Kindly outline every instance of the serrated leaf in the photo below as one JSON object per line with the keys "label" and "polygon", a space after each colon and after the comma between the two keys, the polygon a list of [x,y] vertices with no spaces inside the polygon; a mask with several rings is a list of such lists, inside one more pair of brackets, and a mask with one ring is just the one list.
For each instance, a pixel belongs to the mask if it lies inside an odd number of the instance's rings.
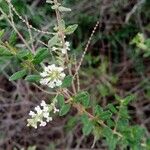
{"label": "serrated leaf", "polygon": [[135,99],[135,95],[131,94],[133,95],[130,95],[126,97],[121,101],[123,105],[127,105],[132,101]]}
{"label": "serrated leaf", "polygon": [[100,118],[103,120],[111,119],[109,118],[113,115],[112,114],[109,110],[107,111],[105,111],[100,114]]}
{"label": "serrated leaf", "polygon": [[89,106],[90,98],[88,92],[86,92],[82,91],[84,92],[79,92],[75,97],[75,101],[81,103],[84,107],[88,107]]}
{"label": "serrated leaf", "polygon": [[73,77],[69,75],[65,77],[61,86],[62,88],[66,88],[71,86],[73,78]]}
{"label": "serrated leaf", "polygon": [[25,69],[22,70],[17,72],[12,75],[9,79],[10,81],[14,81],[15,80],[20,79],[26,75],[27,74],[27,70]]}
{"label": "serrated leaf", "polygon": [[106,139],[106,141],[108,145],[108,149],[111,150],[115,150],[116,149],[117,141],[118,141],[117,137],[113,134],[111,129],[107,127],[104,127],[103,130],[103,134]]}
{"label": "serrated leaf", "polygon": [[83,133],[83,134],[87,136],[88,135],[92,132],[93,126],[93,124],[89,121],[85,124],[84,125],[82,129]]}
{"label": "serrated leaf", "polygon": [[62,106],[59,113],[59,116],[63,116],[67,114],[69,111],[71,106],[69,105],[71,104],[66,104]]}
{"label": "serrated leaf", "polygon": [[47,58],[49,53],[47,48],[39,48],[33,59],[33,63],[35,64],[39,64],[40,63],[45,59]]}
{"label": "serrated leaf", "polygon": [[65,126],[65,130],[66,128],[68,132],[68,129],[70,131],[76,126],[78,121],[78,117],[73,116],[75,117],[70,117],[69,120],[68,120],[66,125]]}
{"label": "serrated leaf", "polygon": [[109,88],[106,86],[101,84],[101,85],[98,86],[99,91],[102,96],[103,97],[108,96],[110,92],[109,93]]}
{"label": "serrated leaf", "polygon": [[59,5],[58,10],[61,12],[66,12],[71,11],[71,9],[66,7],[60,6]]}
{"label": "serrated leaf", "polygon": [[84,135],[88,135],[92,132],[93,126],[92,122],[91,122],[86,114],[84,114],[81,116],[81,120],[83,124],[83,126],[82,131]]}
{"label": "serrated leaf", "polygon": [[65,33],[69,35],[73,33],[74,33],[75,29],[76,30],[78,26],[79,25],[76,24],[68,26],[65,30]]}
{"label": "serrated leaf", "polygon": [[26,81],[33,82],[39,82],[41,78],[41,76],[39,75],[28,75],[25,79]]}
{"label": "serrated leaf", "polygon": [[117,113],[117,109],[115,108],[113,104],[108,104],[107,107],[112,113]]}
{"label": "serrated leaf", "polygon": [[98,116],[103,112],[103,108],[101,107],[102,106],[96,105],[94,109],[94,113],[97,117]]}

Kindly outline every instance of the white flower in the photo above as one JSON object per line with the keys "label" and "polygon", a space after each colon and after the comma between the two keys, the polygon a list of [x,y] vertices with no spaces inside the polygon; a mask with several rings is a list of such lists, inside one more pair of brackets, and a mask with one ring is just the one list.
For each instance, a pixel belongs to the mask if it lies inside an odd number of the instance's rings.
{"label": "white flower", "polygon": [[61,50],[63,54],[66,54],[67,51],[66,48],[62,48]]}
{"label": "white flower", "polygon": [[57,80],[56,82],[56,86],[61,86],[62,85],[62,81],[61,80]]}
{"label": "white flower", "polygon": [[67,40],[65,43],[65,48],[62,48],[61,51],[63,54],[66,54],[68,50],[69,52],[70,48],[70,44]]}
{"label": "white flower", "polygon": [[44,106],[43,109],[44,112],[47,112],[49,108],[47,107],[49,106]]}
{"label": "white flower", "polygon": [[43,107],[47,106],[46,105],[45,101],[43,99],[40,105]]}
{"label": "white flower", "polygon": [[52,121],[52,117],[47,117],[46,120],[48,122]]}
{"label": "white flower", "polygon": [[59,112],[59,108],[58,110],[55,106],[54,108],[54,113]]}
{"label": "white flower", "polygon": [[43,114],[44,119],[45,118],[49,118],[49,114],[50,113],[46,112],[44,113]]}
{"label": "white flower", "polygon": [[46,67],[44,67],[44,71],[41,73],[40,74],[42,78],[40,81],[40,82],[42,85],[46,85],[51,88],[52,88],[56,87],[61,86],[62,82],[62,81],[66,75],[65,74],[63,71],[64,69],[62,67],[58,67],[54,64],[52,65],[50,65]]}
{"label": "white flower", "polygon": [[55,51],[59,49],[55,47],[52,47],[52,51]]}
{"label": "white flower", "polygon": [[32,117],[36,115],[35,112],[31,111],[30,110],[29,115]]}
{"label": "white flower", "polygon": [[41,120],[40,126],[46,126],[46,122],[42,121]]}
{"label": "white flower", "polygon": [[47,103],[43,100],[41,101],[40,106],[37,106],[34,108],[35,112],[31,111],[30,110],[29,115],[32,117],[29,119],[27,119],[28,123],[27,126],[31,126],[35,128],[37,128],[38,123],[40,123],[39,126],[46,126],[47,123],[51,121],[52,121],[52,116],[51,118],[50,113],[55,113],[59,111],[55,106],[57,101],[57,99],[54,99],[52,103],[50,104],[45,104]]}
{"label": "white flower", "polygon": [[[52,47],[52,51],[57,52],[55,51],[59,51],[60,53],[60,50],[62,54],[66,54],[68,50],[69,52],[70,48],[70,43],[67,41],[66,41],[63,48],[61,47],[54,47],[56,46]],[[61,43],[63,46],[62,42]]]}
{"label": "white flower", "polygon": [[65,43],[66,48],[70,50],[69,46],[70,48],[70,44],[67,40]]}
{"label": "white flower", "polygon": [[35,109],[37,113],[37,114],[41,114],[42,113],[42,109],[38,106],[36,107],[35,108]]}

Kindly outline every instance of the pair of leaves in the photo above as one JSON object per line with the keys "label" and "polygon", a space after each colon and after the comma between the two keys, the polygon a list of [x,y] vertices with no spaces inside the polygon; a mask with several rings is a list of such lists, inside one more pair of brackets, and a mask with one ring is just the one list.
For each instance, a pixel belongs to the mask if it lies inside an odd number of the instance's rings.
{"label": "pair of leaves", "polygon": [[[32,63],[34,64],[38,64],[42,62],[48,55],[49,54],[48,49],[44,48],[39,48],[36,53],[34,57],[33,58]],[[15,80],[17,80],[24,77],[26,74],[27,76],[27,71],[26,69],[22,69],[22,70],[15,73],[9,78],[10,81]],[[30,52],[23,50],[25,51],[20,51],[17,53],[17,57],[23,59],[27,59],[25,58],[29,59],[31,58],[32,60],[32,54]],[[40,76],[38,75],[30,75],[26,77],[25,80],[32,82],[36,82],[40,80]]]}

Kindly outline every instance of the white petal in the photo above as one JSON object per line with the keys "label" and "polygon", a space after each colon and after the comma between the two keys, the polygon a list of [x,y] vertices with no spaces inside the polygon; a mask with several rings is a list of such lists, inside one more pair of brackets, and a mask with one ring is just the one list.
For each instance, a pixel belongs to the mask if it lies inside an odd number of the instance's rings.
{"label": "white petal", "polygon": [[47,106],[46,105],[45,101],[43,100],[42,99],[41,106],[43,107]]}
{"label": "white petal", "polygon": [[44,106],[43,109],[44,112],[47,112],[49,110],[48,106]]}
{"label": "white petal", "polygon": [[59,67],[56,69],[60,72],[62,72],[64,69],[61,67]]}
{"label": "white petal", "polygon": [[46,126],[46,122],[42,121],[40,124],[40,126]]}
{"label": "white petal", "polygon": [[38,114],[41,114],[42,112],[41,108],[38,106],[34,108],[36,109],[34,110],[36,110]]}
{"label": "white petal", "polygon": [[46,120],[47,122],[52,121],[52,117],[48,117]]}
{"label": "white petal", "polygon": [[55,106],[54,108],[54,113],[59,112],[59,108],[58,110]]}
{"label": "white petal", "polygon": [[55,64],[51,64],[53,65],[49,65],[48,67],[50,71],[56,70],[54,69],[56,68]]}
{"label": "white petal", "polygon": [[55,87],[55,83],[51,81],[50,83],[49,81],[48,87],[53,88]]}
{"label": "white petal", "polygon": [[71,46],[70,45],[70,44],[67,40],[65,43],[66,48],[67,47]]}
{"label": "white petal", "polygon": [[52,51],[55,51],[59,48],[54,47],[52,47]]}
{"label": "white petal", "polygon": [[46,66],[45,65],[44,70],[45,72],[49,72],[49,68]]}
{"label": "white petal", "polygon": [[41,76],[44,77],[48,76],[47,72],[44,72],[40,73]]}
{"label": "white petal", "polygon": [[35,112],[31,111],[29,113],[30,116],[34,117],[36,115]]}
{"label": "white petal", "polygon": [[56,85],[57,86],[58,86],[62,85],[62,81],[61,80],[57,80]]}
{"label": "white petal", "polygon": [[45,85],[47,85],[50,80],[50,78],[45,78],[40,80],[40,84]]}
{"label": "white petal", "polygon": [[63,52],[61,53],[66,54],[67,50],[64,48],[60,50]]}
{"label": "white petal", "polygon": [[49,117],[49,113],[48,112],[44,112],[46,113],[43,113],[43,117],[48,118]]}
{"label": "white petal", "polygon": [[66,75],[64,74],[66,73],[61,73],[60,76],[62,80]]}

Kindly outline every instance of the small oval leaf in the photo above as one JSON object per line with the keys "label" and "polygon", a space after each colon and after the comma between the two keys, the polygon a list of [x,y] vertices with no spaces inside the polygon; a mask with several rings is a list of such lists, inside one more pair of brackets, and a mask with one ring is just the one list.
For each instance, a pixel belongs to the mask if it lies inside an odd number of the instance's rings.
{"label": "small oval leaf", "polygon": [[19,79],[23,77],[27,74],[27,70],[25,69],[22,70],[17,72],[12,75],[9,79],[11,81]]}

